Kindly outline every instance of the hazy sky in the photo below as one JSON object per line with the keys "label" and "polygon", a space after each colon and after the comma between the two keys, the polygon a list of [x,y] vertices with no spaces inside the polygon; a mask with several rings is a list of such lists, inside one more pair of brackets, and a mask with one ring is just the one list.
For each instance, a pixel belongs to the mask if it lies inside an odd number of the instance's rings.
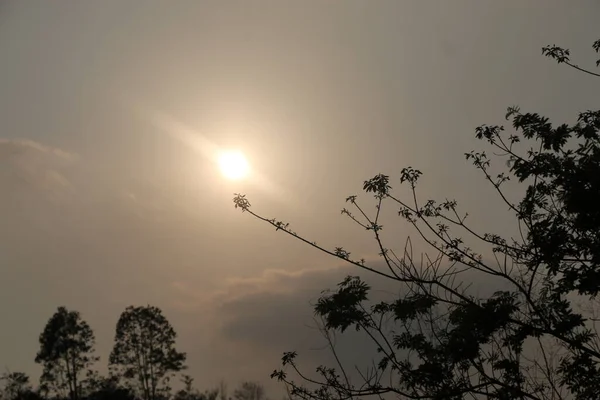
{"label": "hazy sky", "polygon": [[[514,105],[550,116],[555,122],[573,121],[577,111],[598,108],[598,88],[582,75],[542,57],[541,46],[554,43],[569,47],[579,63],[593,65],[592,42],[600,37],[598,1],[219,1],[16,1],[0,3],[0,360],[3,367],[39,374],[33,361],[43,326],[59,304],[79,311],[95,330],[102,363],[106,363],[119,313],[127,306],[151,304],[162,308],[179,334],[179,347],[188,353],[190,372],[204,388],[224,378],[233,385],[242,379],[258,379],[267,383],[282,351],[313,346],[314,332],[303,327],[312,314],[308,302],[347,273],[334,261],[233,210],[232,192],[246,192],[257,211],[289,221],[295,229],[329,247],[342,245],[367,258],[375,253],[366,235],[338,213],[347,195],[358,193],[364,180],[382,171],[397,179],[401,167],[411,165],[424,171],[424,197],[456,197],[479,225],[507,232],[512,229],[490,205],[498,204],[492,192],[463,158],[463,153],[480,146],[472,134],[477,125],[502,123],[506,106]],[[220,175],[212,158],[220,148],[238,148],[246,153],[255,173],[245,182],[229,182]],[[407,233],[400,221],[387,221],[394,242],[403,245]],[[320,354],[304,353],[317,360]]]}

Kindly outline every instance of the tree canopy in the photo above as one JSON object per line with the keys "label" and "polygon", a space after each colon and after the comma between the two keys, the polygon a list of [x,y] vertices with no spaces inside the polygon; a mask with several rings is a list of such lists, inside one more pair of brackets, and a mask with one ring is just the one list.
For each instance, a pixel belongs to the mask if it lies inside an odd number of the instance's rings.
{"label": "tree canopy", "polygon": [[[315,314],[323,319],[326,332],[344,332],[350,327],[362,332],[376,347],[372,365],[349,366],[339,357],[333,342],[328,341],[337,365],[317,367],[317,376],[307,375],[298,365],[296,351],[284,353],[281,367],[271,375],[289,385],[291,394],[304,399],[327,400],[391,394],[406,399],[594,399],[600,392],[600,339],[597,329],[597,299],[600,281],[600,111],[580,111],[575,124],[554,124],[545,116],[510,106],[505,116],[512,126],[484,125],[475,129],[475,137],[485,142],[492,151],[470,151],[463,155],[482,175],[513,215],[519,237],[503,237],[492,231],[478,232],[455,200],[423,199],[417,187],[423,174],[410,166],[400,172],[399,183],[409,189],[406,198],[396,194],[389,176],[381,173],[364,182],[363,190],[374,197],[373,213],[352,194],[341,212],[372,235],[380,251],[380,262],[354,259],[344,247],[327,248],[294,232],[288,223],[257,214],[244,194],[235,194],[234,205],[242,211],[315,248],[367,272],[395,282],[401,295],[383,301],[371,302],[372,288],[361,276],[349,276],[334,290],[324,292],[314,307]],[[413,256],[411,238],[401,252],[388,248],[381,218],[384,207],[395,207],[400,218],[415,230],[417,237],[434,251],[434,255]],[[569,50],[553,45],[542,48],[544,55],[596,78],[600,75],[571,62]],[[489,296],[470,289],[475,273],[495,289]],[[600,49],[600,39],[592,45],[597,53]],[[356,366],[358,378],[350,375]]]}
{"label": "tree canopy", "polygon": [[173,373],[185,369],[186,354],[175,349],[176,332],[158,307],[150,306],[141,306],[137,307],[129,306],[121,315],[117,323],[114,346],[110,356],[110,364],[114,371],[119,373],[126,379],[136,381],[144,400],[154,400],[160,397],[165,390],[169,389],[168,383]]}
{"label": "tree canopy", "polygon": [[78,311],[70,311],[63,307],[59,307],[55,314],[51,317],[40,337],[40,349],[34,361],[43,365],[42,381],[48,389],[57,394],[67,393],[71,399],[76,400],[81,397],[82,383],[82,376],[98,358],[93,355],[94,351],[95,340],[93,332],[89,325],[83,320]]}
{"label": "tree canopy", "polygon": [[261,384],[254,382],[248,381],[242,383],[239,388],[234,391],[233,398],[236,400],[265,400],[265,392],[264,388]]}
{"label": "tree canopy", "polygon": [[[34,386],[27,374],[18,371],[14,372],[8,371],[0,376],[0,400],[62,400],[66,399],[97,400],[177,399],[182,400],[231,400],[227,395],[227,387],[224,381],[216,388],[200,391],[194,387],[192,376],[182,374],[183,389],[174,392],[168,383],[172,377],[185,369],[186,354],[175,349],[176,331],[157,306],[128,306],[121,315],[117,323],[114,347],[108,363],[108,375],[103,375],[96,362],[100,359],[94,355],[95,336],[92,329],[81,317],[79,312],[59,307],[46,324],[39,338],[41,348],[34,359],[44,367],[38,385]],[[251,387],[263,388],[259,384],[250,382]],[[261,391],[259,400],[264,398],[264,391]]]}

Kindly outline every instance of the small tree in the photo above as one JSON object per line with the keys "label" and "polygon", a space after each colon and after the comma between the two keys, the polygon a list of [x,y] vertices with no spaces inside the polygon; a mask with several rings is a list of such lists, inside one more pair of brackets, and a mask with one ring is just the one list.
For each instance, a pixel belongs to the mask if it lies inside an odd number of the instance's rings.
{"label": "small tree", "polygon": [[34,391],[31,385],[29,377],[27,374],[20,372],[15,372],[9,373],[7,372],[0,377],[0,381],[3,381],[4,385],[0,394],[0,399],[5,400],[35,400],[42,399],[40,395]]}
{"label": "small tree", "polygon": [[173,400],[216,400],[219,395],[219,389],[207,390],[203,393],[194,387],[193,383],[194,379],[190,376],[184,374],[181,379],[182,383],[184,384],[184,388],[178,391],[174,396]]}
{"label": "small tree", "polygon": [[191,400],[195,399],[199,396],[199,392],[193,385],[193,378],[185,373],[181,378],[181,382],[183,383],[184,387],[175,394],[174,400]]}
{"label": "small tree", "polygon": [[218,388],[218,396],[219,400],[229,400],[228,395],[228,387],[225,381],[223,380],[222,379],[219,383]]}
{"label": "small tree", "polygon": [[[346,198],[352,209],[343,209],[342,213],[371,233],[380,251],[381,260],[377,265],[352,258],[350,252],[341,247],[330,250],[298,235],[285,222],[266,218],[254,212],[244,195],[234,195],[235,207],[301,241],[366,272],[385,278],[399,287],[400,296],[377,302],[370,301],[371,287],[359,276],[350,276],[341,282],[336,290],[325,292],[315,306],[315,313],[323,319],[325,332],[344,332],[351,327],[364,333],[377,349],[372,368],[357,368],[360,381],[357,385],[332,341],[328,341],[337,366],[318,366],[316,378],[307,375],[298,367],[296,352],[284,353],[283,367],[271,374],[291,387],[290,395],[307,399],[326,400],[390,394],[400,398],[435,399],[493,398],[498,399],[596,399],[600,390],[600,336],[597,330],[597,297],[600,288],[600,111],[580,112],[577,124],[553,126],[547,118],[511,107],[505,117],[512,122],[513,133],[506,135],[502,126],[482,126],[476,129],[476,137],[487,142],[504,162],[496,166],[484,151],[465,153],[466,159],[473,163],[514,216],[519,238],[505,238],[493,232],[477,232],[454,200],[422,200],[417,187],[422,172],[409,167],[401,170],[400,183],[409,188],[406,200],[394,192],[388,175],[380,174],[364,182],[363,190],[374,196],[375,207],[372,213],[353,196]],[[388,203],[395,207],[400,217],[415,230],[419,238],[438,253],[433,257],[414,258],[410,239],[400,254],[385,246],[381,212]],[[555,46],[546,46],[542,54],[595,77],[600,75],[571,63],[569,51]],[[498,289],[489,295],[481,295],[469,289],[476,276],[485,277],[489,285]],[[505,189],[510,178],[516,178],[522,190],[519,201],[513,201]],[[300,384],[289,376],[292,372],[301,378]],[[488,250],[476,252],[469,243]],[[597,53],[600,49],[600,39],[593,46]],[[519,144],[530,147],[521,151]]]}
{"label": "small tree", "polygon": [[43,373],[41,379],[41,383],[52,390],[58,395],[68,394],[71,399],[76,400],[81,397],[82,385],[85,381],[85,375],[93,363],[100,358],[93,355],[95,342],[93,331],[87,323],[81,319],[79,312],[68,310],[64,307],[59,307],[57,311],[49,320],[39,338],[40,348],[34,361],[43,365]]}
{"label": "small tree", "polygon": [[140,392],[144,400],[155,400],[170,390],[168,383],[173,373],[184,369],[186,354],[175,350],[176,332],[164,316],[159,308],[151,306],[139,307],[130,306],[121,314],[116,329],[115,342],[109,361],[111,369],[126,379],[136,381]]}
{"label": "small tree", "polygon": [[234,392],[232,397],[236,400],[265,400],[265,391],[263,386],[256,382],[252,382],[248,381],[242,383]]}

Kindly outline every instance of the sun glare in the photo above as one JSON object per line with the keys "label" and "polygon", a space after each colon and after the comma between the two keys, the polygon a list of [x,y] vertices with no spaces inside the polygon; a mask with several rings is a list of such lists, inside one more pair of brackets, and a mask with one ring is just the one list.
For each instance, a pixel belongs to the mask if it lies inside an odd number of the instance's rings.
{"label": "sun glare", "polygon": [[233,180],[238,180],[243,178],[248,175],[249,170],[249,166],[247,161],[245,157],[241,152],[237,151],[227,151],[222,153],[219,157],[219,166],[223,175],[227,178]]}

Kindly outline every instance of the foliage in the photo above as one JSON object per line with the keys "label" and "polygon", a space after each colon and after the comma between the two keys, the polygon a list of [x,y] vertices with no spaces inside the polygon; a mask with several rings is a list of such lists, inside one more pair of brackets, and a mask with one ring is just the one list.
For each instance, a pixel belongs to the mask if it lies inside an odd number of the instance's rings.
{"label": "foliage", "polygon": [[86,397],[87,400],[135,400],[136,398],[133,392],[119,383],[118,377],[113,376],[111,377],[102,377],[94,379],[93,384],[90,385],[90,392]]}
{"label": "foliage", "polygon": [[[311,246],[360,269],[386,278],[396,283],[401,294],[388,301],[370,302],[371,288],[361,277],[351,276],[342,281],[336,290],[325,292],[315,306],[315,313],[324,320],[323,332],[343,332],[351,327],[362,332],[378,347],[372,368],[357,368],[361,383],[356,383],[330,340],[330,348],[337,363],[336,367],[318,366],[316,378],[306,375],[298,366],[296,352],[284,353],[282,367],[271,375],[287,384],[293,397],[324,400],[393,394],[401,398],[434,399],[490,398],[499,399],[594,399],[600,391],[600,338],[596,330],[597,297],[600,285],[600,111],[581,112],[575,124],[552,125],[547,117],[510,107],[505,117],[512,123],[512,133],[506,135],[504,126],[482,126],[476,129],[476,138],[486,142],[503,163],[496,165],[485,151],[471,151],[464,156],[480,172],[512,214],[520,234],[518,238],[504,238],[494,232],[477,232],[454,200],[421,200],[418,188],[421,172],[410,167],[401,170],[400,184],[408,187],[409,194],[406,200],[395,194],[389,176],[380,174],[364,182],[363,191],[374,196],[375,209],[372,215],[353,195],[346,198],[352,209],[343,209],[342,213],[371,233],[379,248],[382,262],[373,264],[351,258],[351,253],[341,247],[330,250],[295,233],[286,223],[254,213],[245,195],[235,194],[234,207]],[[400,257],[384,243],[381,210],[388,204],[396,208],[400,217],[437,253],[435,257],[414,258],[410,238]],[[600,76],[571,62],[569,50],[547,45],[542,54],[590,75]],[[474,276],[485,277],[489,285],[500,289],[487,296],[478,295],[467,287]],[[513,202],[506,186],[512,178],[521,190],[521,201]],[[600,49],[600,39],[592,46],[597,53]],[[473,241],[481,250],[475,251],[468,245]],[[304,383],[293,380],[290,373],[297,375]]]}
{"label": "foliage", "polygon": [[0,399],[5,400],[34,400],[41,399],[41,396],[33,390],[30,381],[29,376],[21,372],[15,372],[9,373],[7,372],[0,377],[0,381],[4,381],[4,385],[0,394]]}
{"label": "foliage", "polygon": [[175,349],[176,332],[158,307],[144,306],[136,307],[130,306],[121,314],[116,327],[115,343],[110,356],[109,362],[114,372],[129,380],[137,381],[137,385],[144,400],[154,400],[168,393],[170,389],[168,383],[173,373],[183,370],[186,354]]}
{"label": "foliage", "polygon": [[236,400],[265,400],[265,391],[263,386],[256,382],[252,382],[248,381],[242,383],[234,392],[232,397]]}
{"label": "foliage", "polygon": [[208,390],[202,393],[196,389],[193,385],[193,378],[188,375],[183,375],[181,380],[184,385],[183,389],[177,392],[173,398],[173,400],[216,400],[220,393],[219,389]]}
{"label": "foliage", "polygon": [[219,383],[217,391],[218,391],[218,396],[219,400],[229,400],[228,395],[228,387],[225,381],[223,380],[222,379]]}
{"label": "foliage", "polygon": [[59,395],[64,395],[65,391],[71,399],[75,400],[81,398],[82,384],[86,381],[81,376],[87,372],[89,368],[98,358],[93,355],[95,340],[93,332],[89,325],[81,319],[79,312],[68,310],[64,307],[59,307],[55,314],[49,320],[39,338],[40,348],[35,361],[43,365],[43,372],[41,380],[45,388]]}

